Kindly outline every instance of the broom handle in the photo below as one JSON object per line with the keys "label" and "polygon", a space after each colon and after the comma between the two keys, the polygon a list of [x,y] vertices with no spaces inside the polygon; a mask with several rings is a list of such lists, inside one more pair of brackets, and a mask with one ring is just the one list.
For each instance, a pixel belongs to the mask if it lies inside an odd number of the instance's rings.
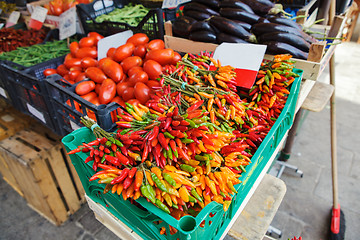
{"label": "broom handle", "polygon": [[[330,99],[330,110],[331,114],[330,118],[331,130],[331,155],[332,176],[333,198],[333,206],[334,208],[338,208],[338,182],[337,165],[337,161],[336,128],[336,117],[335,94],[335,62],[334,53],[330,60],[330,66],[329,64],[330,72],[330,84],[334,86],[334,91]],[[333,23],[335,15],[336,0],[329,0],[331,1],[330,5],[329,14],[329,25],[331,26]]]}
{"label": "broom handle", "polygon": [[337,164],[337,160],[336,131],[336,116],[335,95],[335,64],[334,55],[333,55],[330,60],[330,82],[334,87],[334,91],[330,99],[330,110],[331,114],[330,118],[331,126],[331,150],[332,176],[333,198],[333,204],[334,208],[338,208],[338,183]]}

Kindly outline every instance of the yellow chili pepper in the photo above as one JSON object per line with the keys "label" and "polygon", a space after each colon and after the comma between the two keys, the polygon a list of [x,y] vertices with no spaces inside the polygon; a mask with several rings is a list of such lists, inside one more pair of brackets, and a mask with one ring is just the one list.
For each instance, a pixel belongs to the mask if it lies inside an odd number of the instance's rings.
{"label": "yellow chili pepper", "polygon": [[155,175],[156,173],[156,175],[161,181],[163,179],[162,174],[162,172],[160,168],[156,167],[152,167],[151,169],[151,173],[152,171]]}
{"label": "yellow chili pepper", "polygon": [[215,184],[210,178],[206,176],[205,178],[205,182],[208,187],[209,187],[211,191],[214,195],[218,195]]}
{"label": "yellow chili pepper", "polygon": [[179,191],[180,197],[184,202],[189,202],[189,194],[185,186],[181,186],[183,187],[180,187]]}

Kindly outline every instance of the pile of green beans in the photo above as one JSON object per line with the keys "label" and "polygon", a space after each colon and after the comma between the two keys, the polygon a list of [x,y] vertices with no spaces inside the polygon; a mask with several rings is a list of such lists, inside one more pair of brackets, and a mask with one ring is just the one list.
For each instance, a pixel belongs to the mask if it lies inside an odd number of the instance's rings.
{"label": "pile of green beans", "polygon": [[149,9],[145,8],[143,5],[139,4],[134,5],[130,4],[129,4],[120,9],[118,8],[114,9],[112,12],[98,16],[95,20],[96,22],[101,23],[104,21],[117,22],[127,23],[128,25],[136,27],[148,13]]}
{"label": "pile of green beans", "polygon": [[13,62],[23,66],[28,67],[50,60],[64,55],[69,53],[69,49],[67,45],[67,40],[57,41],[47,42],[43,44],[38,44],[27,47],[19,47],[15,50],[8,52],[4,52],[0,54],[0,60],[5,60]]}

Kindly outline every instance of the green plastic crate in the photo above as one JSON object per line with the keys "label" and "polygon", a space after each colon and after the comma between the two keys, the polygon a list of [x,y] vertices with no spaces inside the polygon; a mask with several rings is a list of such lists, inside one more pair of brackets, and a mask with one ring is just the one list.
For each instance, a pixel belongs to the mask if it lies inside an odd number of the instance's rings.
{"label": "green plastic crate", "polygon": [[[86,193],[93,201],[100,204],[109,210],[112,214],[129,227],[144,239],[156,239],[169,240],[176,239],[183,240],[207,238],[210,239],[221,239],[227,232],[230,226],[230,222],[235,220],[240,212],[241,205],[249,199],[256,187],[256,181],[260,181],[264,173],[265,168],[271,164],[270,159],[283,137],[290,128],[293,121],[303,71],[295,68],[294,72],[300,75],[293,83],[286,104],[279,117],[258,149],[252,158],[252,163],[246,167],[247,172],[242,174],[240,178],[242,183],[235,186],[238,192],[233,198],[230,206],[227,212],[224,212],[222,205],[215,202],[209,204],[195,217],[189,216],[185,216],[178,220],[167,214],[143,198],[136,200],[136,205],[127,200],[123,200],[122,196],[110,193],[102,194],[105,186],[96,182],[89,182],[89,178],[94,174],[91,163],[85,164],[84,161],[88,155],[80,152],[76,154],[70,155],[72,162],[80,178]],[[62,141],[67,151],[73,150],[83,142],[88,142],[96,139],[88,128],[81,128],[65,136]],[[169,225],[179,230],[176,234],[170,236]],[[166,227],[167,237],[159,233],[161,227]],[[205,226],[200,228],[200,223],[205,219]],[[157,221],[161,221],[160,225]]]}

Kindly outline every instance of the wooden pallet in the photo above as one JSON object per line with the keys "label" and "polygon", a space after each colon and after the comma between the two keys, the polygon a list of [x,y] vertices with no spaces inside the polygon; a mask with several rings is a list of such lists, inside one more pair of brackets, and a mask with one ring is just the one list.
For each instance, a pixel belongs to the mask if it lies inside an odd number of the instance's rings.
{"label": "wooden pallet", "polygon": [[84,196],[84,189],[80,188],[78,176],[74,172],[73,167],[65,153],[63,146],[60,141],[49,139],[42,135],[32,130],[24,129],[13,136],[0,142],[0,170],[7,182],[27,200],[28,205],[55,225],[60,225],[68,219],[69,215],[77,211],[83,202]]}
{"label": "wooden pallet", "polygon": [[0,112],[0,141],[11,136],[15,134],[19,131],[29,126],[30,124],[30,117],[27,116],[21,113],[13,108],[9,107]]}

